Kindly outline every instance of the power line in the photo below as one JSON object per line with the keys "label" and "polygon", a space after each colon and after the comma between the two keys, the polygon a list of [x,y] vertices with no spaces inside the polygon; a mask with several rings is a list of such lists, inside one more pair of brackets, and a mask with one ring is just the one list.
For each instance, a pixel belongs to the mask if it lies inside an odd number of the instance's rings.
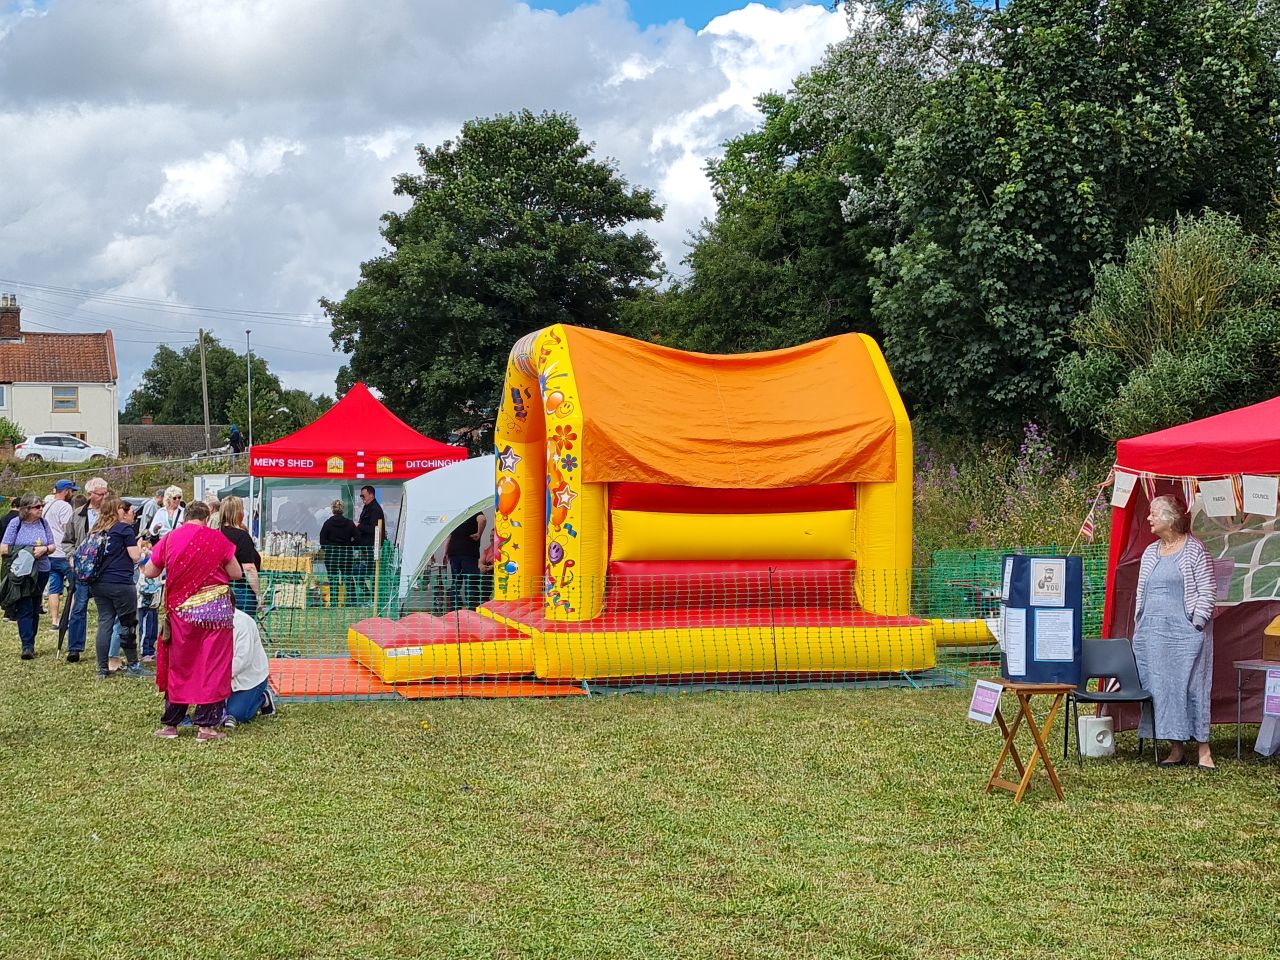
{"label": "power line", "polygon": [[7,278],[0,278],[0,284],[28,288],[64,296],[73,296],[116,304],[134,306],[146,309],[183,310],[222,315],[239,318],[251,318],[265,322],[270,322],[269,318],[323,321],[323,315],[297,312],[249,310],[190,304],[179,304],[155,298],[133,297],[117,294],[15,280]]}

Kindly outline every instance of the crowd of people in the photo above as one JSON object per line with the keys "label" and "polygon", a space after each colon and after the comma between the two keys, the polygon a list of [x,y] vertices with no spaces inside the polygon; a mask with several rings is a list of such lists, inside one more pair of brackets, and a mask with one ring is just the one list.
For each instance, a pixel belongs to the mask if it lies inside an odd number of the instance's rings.
{"label": "crowd of people", "polygon": [[182,726],[194,726],[198,742],[221,741],[229,729],[276,710],[267,681],[269,664],[253,614],[258,605],[260,557],[245,524],[244,503],[238,496],[185,503],[177,485],[159,490],[136,517],[134,504],[112,492],[104,478],[94,477],[81,489],[70,479],[58,479],[46,498],[27,492],[13,500],[0,537],[0,609],[17,624],[22,661],[35,659],[46,590],[50,631],[66,642],[64,662],[77,665],[86,654],[89,600],[98,612],[93,654],[98,680],[121,676],[154,680],[165,700],[157,737],[176,739]]}

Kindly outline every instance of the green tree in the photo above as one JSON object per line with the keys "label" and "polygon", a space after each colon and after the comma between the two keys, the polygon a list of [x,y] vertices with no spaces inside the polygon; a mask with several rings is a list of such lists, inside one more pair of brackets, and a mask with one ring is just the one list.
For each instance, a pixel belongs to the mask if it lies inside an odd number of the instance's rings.
{"label": "green tree", "polygon": [[1174,227],[1151,227],[1128,243],[1123,264],[1105,265],[1098,273],[1091,308],[1073,323],[1072,334],[1082,351],[1068,356],[1061,365],[1062,407],[1074,423],[1110,440],[1141,434],[1271,398],[1276,392],[1276,370],[1280,365],[1280,259],[1255,237],[1245,232],[1237,219],[1210,212],[1199,218],[1179,218]]}
{"label": "green tree", "polygon": [[390,409],[420,429],[441,438],[464,429],[482,446],[489,434],[510,348],[521,335],[559,321],[607,330],[617,328],[620,306],[657,277],[658,256],[651,238],[626,226],[662,217],[649,190],[631,188],[610,161],[592,160],[593,147],[581,141],[577,122],[564,114],[523,112],[465,123],[459,138],[434,149],[417,148],[421,173],[406,173],[395,179],[395,194],[411,198],[409,210],[384,214],[382,234],[390,250],[361,266],[361,281],[339,301],[321,301],[332,322],[334,346],[353,357],[339,374],[340,390],[361,379],[379,390]]}
{"label": "green tree", "polygon": [[[260,384],[255,372],[253,391],[253,440],[255,444],[268,443],[300,429],[315,420],[333,405],[333,400],[325,395],[314,397],[301,389],[281,389],[278,384],[268,381]],[[249,421],[246,384],[241,381],[227,407],[227,422],[236,424],[247,439]]]}
{"label": "green tree", "polygon": [[672,285],[670,310],[651,333],[670,345],[706,352],[733,352],[773,349],[854,330],[876,333],[870,321],[869,254],[888,239],[887,232],[864,216],[847,222],[840,208],[854,178],[870,183],[881,173],[885,142],[804,110],[805,102],[822,94],[831,77],[822,67],[798,80],[790,95],[766,94],[756,101],[765,118],[759,128],[728,143],[723,157],[707,164],[718,208],[715,220],[704,224],[685,261],[692,275]]}
{"label": "green tree", "polygon": [[1070,346],[1067,331],[1074,316],[1088,306],[1094,265],[1115,261],[1126,239],[1148,225],[1172,222],[1176,214],[1211,207],[1239,215],[1250,230],[1265,223],[1277,188],[1276,110],[1280,95],[1274,10],[1233,0],[1012,0],[1002,12],[985,18],[983,56],[963,60],[928,84],[911,132],[899,140],[888,168],[902,238],[883,254],[874,288],[875,314],[884,331],[890,366],[918,412],[967,429],[1011,428],[1056,410],[1054,370]]}
{"label": "green tree", "polygon": [[[143,416],[152,416],[157,423],[178,424],[202,424],[204,420],[199,345],[194,343],[178,351],[164,344],[158,347],[140,385],[129,396],[120,421],[127,423],[140,423]],[[210,421],[214,423],[237,422],[227,419],[229,404],[237,389],[244,387],[246,378],[246,358],[206,334],[206,361],[209,396]],[[279,381],[269,370],[265,360],[255,354],[252,367],[256,398],[258,384],[280,391]]]}

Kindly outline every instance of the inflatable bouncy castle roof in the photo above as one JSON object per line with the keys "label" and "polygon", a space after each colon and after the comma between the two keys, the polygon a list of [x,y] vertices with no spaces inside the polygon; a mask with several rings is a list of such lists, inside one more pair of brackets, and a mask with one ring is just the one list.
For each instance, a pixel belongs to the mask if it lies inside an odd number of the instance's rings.
{"label": "inflatable bouncy castle roof", "polygon": [[[585,482],[640,482],[716,488],[780,488],[822,483],[887,482],[895,479],[895,415],[864,338],[851,334],[770,352],[722,356],[685,352],[588,329],[564,326],[562,330],[577,382],[584,444],[592,453],[583,463]],[[542,372],[553,405],[556,370]]]}

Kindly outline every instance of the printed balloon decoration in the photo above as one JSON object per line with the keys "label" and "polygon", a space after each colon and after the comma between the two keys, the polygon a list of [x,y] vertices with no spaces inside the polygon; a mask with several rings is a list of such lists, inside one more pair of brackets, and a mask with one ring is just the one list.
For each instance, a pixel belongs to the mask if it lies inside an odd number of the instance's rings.
{"label": "printed balloon decoration", "polygon": [[520,486],[515,479],[504,475],[497,481],[497,510],[504,517],[509,518],[519,502],[521,494]]}

